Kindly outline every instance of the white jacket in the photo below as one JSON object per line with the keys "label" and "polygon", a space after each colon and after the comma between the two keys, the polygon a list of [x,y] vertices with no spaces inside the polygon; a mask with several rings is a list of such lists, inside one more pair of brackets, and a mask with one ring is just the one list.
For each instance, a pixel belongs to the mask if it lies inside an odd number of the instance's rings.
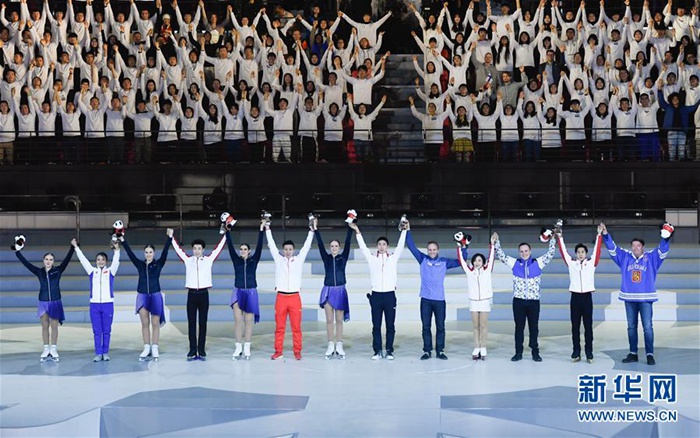
{"label": "white jacket", "polygon": [[463,258],[461,248],[457,249],[459,260],[463,269],[467,276],[468,284],[468,292],[470,301],[477,301],[492,300],[493,296],[492,279],[492,274],[494,263],[495,252],[491,244],[489,248],[488,258],[485,264],[479,269],[477,269]]}
{"label": "white jacket", "polygon": [[598,233],[591,258],[579,262],[576,257],[572,258],[567,251],[563,238],[557,237],[558,247],[563,258],[569,269],[570,281],[569,292],[580,293],[595,292],[595,287],[594,278],[595,270],[600,259],[602,245],[602,236]]}
{"label": "white jacket", "polygon": [[360,250],[369,264],[370,272],[371,287],[373,292],[392,292],[396,290],[397,278],[397,265],[404,248],[406,237],[406,230],[401,232],[400,237],[393,254],[388,253],[372,255],[367,247],[361,234],[357,234],[357,239]]}
{"label": "white jacket", "polygon": [[78,246],[75,250],[80,262],[90,279],[90,303],[114,303],[114,293],[113,282],[117,272],[120,262],[120,250],[115,250],[111,265],[108,267],[98,268],[90,263],[82,252]]}
{"label": "white jacket", "polygon": [[186,282],[185,287],[188,289],[205,289],[213,287],[212,278],[212,269],[214,261],[217,259],[223,249],[226,242],[226,237],[224,236],[209,256],[204,256],[198,257],[192,256],[188,256],[180,246],[175,238],[172,239],[172,246],[176,253],[185,264],[186,272]]}
{"label": "white jacket", "polygon": [[267,229],[266,232],[267,243],[275,263],[275,291],[280,292],[291,293],[300,292],[302,280],[303,267],[314,237],[314,232],[310,230],[302,247],[297,255],[287,258],[281,255],[274,241],[271,230]]}

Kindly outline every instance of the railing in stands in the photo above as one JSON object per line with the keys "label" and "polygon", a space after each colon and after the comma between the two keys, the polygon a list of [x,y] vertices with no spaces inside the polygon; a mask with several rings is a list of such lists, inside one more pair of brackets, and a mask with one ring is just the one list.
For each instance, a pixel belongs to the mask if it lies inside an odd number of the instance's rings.
{"label": "railing in stands", "polygon": [[[220,212],[231,211],[243,226],[254,226],[259,222],[260,210],[269,210],[282,228],[302,228],[308,225],[307,214],[312,211],[321,217],[341,219],[348,208],[356,208],[362,222],[389,229],[394,228],[401,214],[408,213],[415,226],[447,227],[464,226],[490,229],[495,226],[529,226],[551,222],[557,218],[566,218],[571,225],[593,225],[602,220],[621,225],[648,225],[661,223],[669,209],[694,210],[700,218],[700,192],[680,192],[676,198],[684,201],[668,202],[664,196],[668,191],[587,193],[577,192],[511,192],[507,194],[480,192],[451,192],[448,197],[444,194],[417,193],[412,196],[410,203],[385,201],[381,193],[332,194],[336,202],[323,205],[324,199],[314,199],[311,194],[307,203],[296,203],[286,194],[264,195],[262,202],[252,205],[235,205],[226,193],[214,194],[118,194],[114,196],[76,195],[0,195],[0,217],[16,217],[16,229],[38,228],[51,229],[50,225],[35,226],[22,220],[30,215],[39,217],[38,213],[66,213],[74,216],[75,228],[78,236],[82,227],[81,216],[97,212],[112,214],[117,220],[120,212],[128,212],[128,227],[144,229],[167,227],[179,228],[181,235],[183,227],[218,227]],[[201,209],[186,209],[184,196],[202,196],[203,204]],[[8,230],[13,228],[5,222]]]}
{"label": "railing in stands", "polygon": [[[286,132],[278,130],[246,132],[246,139],[260,135],[262,142],[250,143],[245,139],[238,145],[229,145],[225,140],[205,145],[203,141],[211,133],[207,131],[177,131],[180,140],[158,143],[159,132],[154,129],[144,141],[140,132],[135,136],[133,131],[124,131],[122,137],[110,137],[110,132],[106,132],[107,137],[89,138],[82,136],[70,136],[68,132],[49,136],[44,133],[20,132],[13,142],[0,142],[7,163],[28,164],[173,163],[271,162],[273,151],[277,151],[275,140],[267,140]],[[504,146],[504,142],[498,141],[484,143],[479,141],[487,131],[472,129],[474,155],[469,158],[478,162],[531,161],[637,161],[700,160],[700,154],[696,153],[696,141],[689,132],[684,143],[677,147],[669,146],[663,129],[656,137],[640,140],[635,137],[614,137],[605,141],[592,141],[601,135],[601,130],[585,129],[586,139],[583,144],[565,140],[567,128],[556,129],[562,140],[560,148],[539,147],[531,154],[526,144],[533,136],[531,131],[518,130],[521,138],[510,152]],[[348,140],[353,137],[351,130],[343,129],[341,142],[330,142],[324,139],[331,133],[340,133],[340,131],[322,131],[315,136],[321,160],[343,162],[420,163],[428,161],[455,161],[450,140],[456,133],[447,128],[435,130],[419,130],[412,132],[376,129],[370,132],[375,141],[370,145]],[[290,135],[291,161],[315,161],[315,156],[309,158],[310,154],[300,136]],[[426,138],[437,135],[438,139],[426,144]],[[196,140],[181,139],[188,134]],[[647,134],[644,130],[638,129],[637,134]],[[504,131],[497,130],[500,138]],[[544,131],[537,130],[537,136]],[[161,131],[160,134],[173,133]]]}

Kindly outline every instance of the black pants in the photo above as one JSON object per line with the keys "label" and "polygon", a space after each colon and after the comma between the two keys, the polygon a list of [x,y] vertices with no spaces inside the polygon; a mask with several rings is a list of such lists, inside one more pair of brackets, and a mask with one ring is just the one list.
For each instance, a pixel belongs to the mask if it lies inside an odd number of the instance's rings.
{"label": "black pants", "polygon": [[581,320],[583,320],[585,346],[585,352],[586,356],[592,358],[593,329],[592,325],[593,311],[592,292],[582,293],[575,293],[571,292],[570,311],[572,327],[572,334],[573,352],[576,356],[580,355],[581,350],[580,341],[580,330]]}
{"label": "black pants", "polygon": [[315,163],[317,159],[317,148],[316,139],[312,137],[307,136],[303,136],[301,139],[301,162],[308,163]]}
{"label": "black pants", "polygon": [[568,159],[575,161],[585,161],[587,158],[586,148],[586,144],[585,140],[567,140],[566,144],[566,148],[568,153]]}
{"label": "black pants", "polygon": [[540,300],[526,300],[513,297],[513,312],[515,324],[515,350],[516,354],[523,354],[524,331],[526,320],[529,328],[529,346],[533,353],[539,353],[538,342],[538,325],[540,309]]}
{"label": "black pants", "polygon": [[374,292],[369,296],[371,309],[372,321],[373,349],[375,354],[382,352],[381,326],[382,324],[382,316],[384,316],[386,327],[386,351],[388,354],[393,353],[393,345],[395,336],[396,298],[395,292]]}
{"label": "black pants", "polygon": [[436,329],[436,347],[435,351],[438,353],[443,352],[445,348],[445,328],[446,306],[446,301],[433,300],[424,298],[421,298],[420,306],[422,326],[423,348],[424,352],[432,352],[432,316],[435,315]]}
{"label": "black pants", "polygon": [[[189,342],[189,355],[193,355],[193,353],[197,353],[202,356],[206,356],[205,349],[209,303],[209,298],[208,289],[189,289],[187,303],[188,330]],[[197,339],[196,329],[197,323],[197,313],[199,313],[199,339]]]}

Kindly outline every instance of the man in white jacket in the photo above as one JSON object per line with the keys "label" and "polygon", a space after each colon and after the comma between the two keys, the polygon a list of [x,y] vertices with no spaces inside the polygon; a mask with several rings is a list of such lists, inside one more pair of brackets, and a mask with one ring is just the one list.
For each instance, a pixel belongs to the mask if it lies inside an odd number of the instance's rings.
{"label": "man in white jacket", "polygon": [[[192,242],[192,256],[188,256],[173,236],[172,243],[173,248],[180,259],[184,262],[186,270],[186,287],[188,291],[187,306],[189,349],[187,356],[187,361],[198,360],[206,360],[206,353],[205,349],[209,303],[209,296],[208,289],[213,286],[212,277],[213,264],[224,248],[227,236],[223,236],[217,246],[209,256],[204,256],[205,241],[197,239]],[[199,313],[199,339],[196,333],[197,319]]]}
{"label": "man in white jacket", "polygon": [[311,229],[298,255],[294,255],[295,246],[291,240],[286,240],[283,244],[283,251],[281,255],[276,245],[268,222],[265,226],[267,242],[275,264],[275,289],[277,293],[275,305],[275,318],[276,326],[275,333],[274,352],[271,359],[275,360],[283,358],[283,350],[287,316],[289,316],[292,332],[294,358],[301,361],[302,339],[301,323],[302,319],[302,305],[299,293],[301,289],[303,267],[314,237],[314,233]]}
{"label": "man in white jacket", "polygon": [[370,303],[372,315],[373,354],[372,359],[377,360],[382,358],[382,350],[381,327],[383,315],[386,322],[386,359],[394,360],[393,345],[395,334],[396,301],[397,265],[404,247],[406,238],[406,229],[403,227],[394,254],[388,254],[388,239],[382,236],[377,239],[377,253],[373,256],[369,250],[358,227],[354,222],[348,225],[355,231],[359,247],[368,263],[370,270],[370,275],[372,291],[368,296]]}
{"label": "man in white jacket", "polygon": [[554,230],[561,255],[569,270],[570,280],[569,290],[571,294],[570,307],[572,330],[573,351],[571,357],[573,362],[581,361],[580,330],[581,319],[583,320],[586,358],[589,364],[593,362],[593,328],[592,324],[593,314],[593,303],[592,294],[595,290],[594,275],[600,259],[602,244],[602,227],[598,225],[598,233],[595,240],[594,249],[591,258],[588,258],[588,248],[582,243],[577,244],[575,248],[575,257],[570,256],[565,245],[561,229]]}

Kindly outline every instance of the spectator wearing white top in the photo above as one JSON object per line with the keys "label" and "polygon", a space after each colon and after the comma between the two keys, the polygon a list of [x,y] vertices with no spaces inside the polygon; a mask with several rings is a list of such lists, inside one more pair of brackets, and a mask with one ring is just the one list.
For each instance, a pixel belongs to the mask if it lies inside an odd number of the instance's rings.
{"label": "spectator wearing white top", "polygon": [[468,108],[462,105],[456,103],[457,111],[456,116],[452,111],[451,106],[445,107],[452,124],[452,132],[453,142],[450,150],[454,153],[456,162],[472,162],[474,150],[472,139],[471,130],[471,122],[473,118],[472,111],[472,106],[470,102]]}
{"label": "spectator wearing white top", "polygon": [[372,124],[376,119],[381,109],[387,101],[387,95],[382,96],[380,104],[369,114],[367,114],[367,105],[363,104],[358,105],[357,113],[354,109],[352,94],[348,94],[347,97],[349,113],[354,125],[353,138],[357,159],[358,163],[367,160],[367,150],[371,151],[374,161],[379,162],[380,157],[379,152],[375,147],[372,138]]}
{"label": "spectator wearing white top", "polygon": [[[427,160],[432,163],[437,162],[439,158],[440,147],[444,141],[443,134],[443,128],[444,122],[450,113],[446,111],[437,112],[437,108],[434,102],[428,103],[427,110],[427,114],[422,114],[416,110],[413,97],[409,95],[409,101],[412,113],[417,119],[421,121],[425,147],[425,155]],[[450,98],[446,96],[445,101],[449,107],[451,103]]]}
{"label": "spectator wearing white top", "polygon": [[609,111],[607,102],[603,101],[598,104],[595,111],[591,111],[592,121],[592,131],[591,135],[592,145],[592,155],[601,161],[605,161],[612,160],[613,147],[612,134],[612,113]]}
{"label": "spectator wearing white top", "polygon": [[613,95],[610,101],[611,108],[616,121],[616,141],[617,147],[611,152],[616,154],[612,156],[612,160],[627,160],[638,152],[637,142],[635,136],[636,132],[636,118],[638,110],[635,93],[630,82],[629,91],[625,90],[621,90],[617,87],[613,88]]}
{"label": "spectator wearing white top", "polygon": [[327,109],[323,106],[323,114],[325,122],[324,129],[324,144],[325,148],[324,157],[328,162],[345,162],[347,158],[346,150],[343,141],[343,122],[347,109],[345,104],[341,109],[337,104],[333,103]]}
{"label": "spectator wearing white top", "polygon": [[[512,162],[518,160],[519,134],[518,129],[518,117],[513,106],[508,104],[503,107],[503,112],[499,114],[499,118],[501,125],[500,133],[501,151],[500,161],[505,162]],[[499,94],[496,99],[501,100],[502,98]]]}
{"label": "spectator wearing white top", "polygon": [[524,101],[525,92],[521,91],[516,109],[522,124],[523,130],[523,141],[524,157],[523,161],[530,162],[539,161],[541,156],[541,127],[540,122],[537,116],[536,103],[531,100]]}
{"label": "spectator wearing white top", "polygon": [[[496,122],[503,111],[501,97],[500,93],[497,93],[497,103],[494,111],[491,111],[491,105],[487,102],[482,103],[480,107],[481,111],[474,111],[473,115],[478,124],[478,129],[477,150],[475,156],[475,161],[487,162],[494,161],[497,138],[497,134]],[[477,101],[474,97],[473,102]]]}
{"label": "spectator wearing white top", "polygon": [[154,116],[153,112],[148,110],[147,106],[145,101],[140,101],[136,104],[135,111],[129,111],[128,107],[126,116],[132,119],[134,123],[134,160],[135,164],[145,163],[150,164],[152,156],[152,146],[151,141],[152,121]]}
{"label": "spectator wearing white top", "polygon": [[272,109],[269,91],[264,95],[263,104],[266,112],[273,117],[273,123],[275,134],[273,138],[273,161],[278,162],[282,156],[281,162],[292,163],[291,138],[293,134],[294,110],[297,104],[298,97],[298,93],[294,93],[291,105],[286,98],[281,98],[279,102],[279,110]]}
{"label": "spectator wearing white top", "polygon": [[[318,119],[322,111],[322,105],[318,105],[314,108],[315,103],[313,97],[307,95],[304,100],[298,99],[298,109],[299,117],[298,136],[300,137],[301,153],[301,162],[308,163],[312,163],[317,161],[319,157],[317,143]],[[319,99],[323,100],[323,93],[319,93]],[[301,84],[297,84],[298,91],[301,91]]]}

